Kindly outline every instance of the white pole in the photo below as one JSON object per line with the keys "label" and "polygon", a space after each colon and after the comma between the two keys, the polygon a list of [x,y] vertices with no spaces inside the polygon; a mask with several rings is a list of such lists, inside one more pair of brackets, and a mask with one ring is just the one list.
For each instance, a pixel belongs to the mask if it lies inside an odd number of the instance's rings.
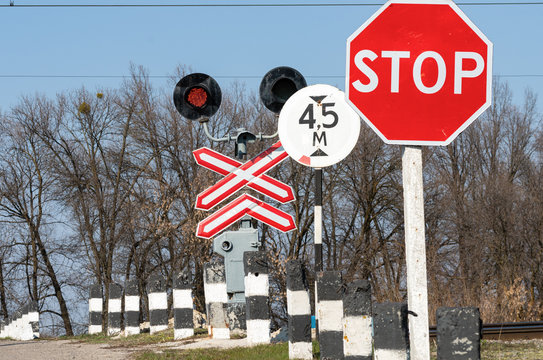
{"label": "white pole", "polygon": [[404,200],[404,215],[407,283],[408,308],[410,312],[408,316],[410,340],[410,360],[430,360],[428,310],[428,304],[425,241],[425,231],[423,185],[422,166],[422,148],[418,146],[402,146],[402,169]]}

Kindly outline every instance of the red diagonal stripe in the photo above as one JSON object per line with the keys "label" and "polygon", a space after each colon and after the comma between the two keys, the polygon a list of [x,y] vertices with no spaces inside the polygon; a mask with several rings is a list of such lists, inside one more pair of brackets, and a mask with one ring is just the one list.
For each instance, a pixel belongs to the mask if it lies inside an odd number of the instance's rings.
{"label": "red diagonal stripe", "polygon": [[[241,219],[244,215],[248,215],[258,220],[283,232],[287,232],[295,229],[296,227],[292,216],[270,205],[247,194],[243,194],[199,223],[197,229],[197,236],[204,238],[211,238],[230,226],[237,221]],[[278,217],[285,220],[286,224],[279,223],[272,217]]]}
{"label": "red diagonal stripe", "polygon": [[[285,203],[294,200],[294,195],[291,187],[283,183],[264,174],[268,170],[282,161],[289,155],[284,151],[265,165],[251,173],[252,178],[258,178],[262,181],[273,185],[283,190],[287,194],[282,196],[254,182],[254,180],[249,181],[245,179],[236,179],[239,175],[226,169],[222,168],[203,159],[202,154],[206,153],[210,156],[215,158],[231,166],[242,170],[246,170],[266,159],[272,152],[281,147],[281,143],[277,142],[269,148],[244,164],[207,148],[202,148],[193,152],[194,156],[198,164],[218,173],[226,176],[215,184],[198,195],[196,205],[197,209],[209,210],[227,198],[246,185],[257,191],[278,201]],[[237,183],[227,190],[227,191],[211,201],[204,204],[204,200],[220,188],[227,185],[230,181],[237,181]]]}

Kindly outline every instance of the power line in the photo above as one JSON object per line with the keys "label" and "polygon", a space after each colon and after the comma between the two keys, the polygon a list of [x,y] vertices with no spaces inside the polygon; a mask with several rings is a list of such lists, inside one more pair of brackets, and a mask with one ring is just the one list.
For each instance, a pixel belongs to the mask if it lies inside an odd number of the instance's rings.
{"label": "power line", "polygon": [[[106,79],[121,79],[130,78],[130,75],[50,75],[28,74],[0,74],[0,78],[7,78],[22,79],[27,78],[31,79],[48,78],[84,78],[97,79],[101,78]],[[536,78],[543,77],[543,74],[495,74],[494,77],[507,78]],[[214,78],[222,79],[258,79],[262,77],[258,75],[213,75]],[[309,75],[305,78],[330,78],[335,79],[346,77],[343,75]],[[163,75],[149,75],[148,78],[163,79],[171,78],[171,76]]]}
{"label": "power line", "polygon": [[[252,3],[241,4],[231,3],[201,4],[194,3],[184,4],[156,4],[152,3],[128,4],[93,4],[89,3],[85,4],[17,4],[13,3],[0,5],[0,7],[27,8],[109,8],[114,7],[118,8],[153,7],[198,7],[203,8],[226,7],[235,8],[250,7],[254,8],[261,7],[347,7],[370,6],[382,6],[383,2],[375,3],[262,3],[264,4]],[[457,2],[456,5],[469,6],[498,6],[537,5],[543,5],[543,1],[532,1],[528,2]]]}

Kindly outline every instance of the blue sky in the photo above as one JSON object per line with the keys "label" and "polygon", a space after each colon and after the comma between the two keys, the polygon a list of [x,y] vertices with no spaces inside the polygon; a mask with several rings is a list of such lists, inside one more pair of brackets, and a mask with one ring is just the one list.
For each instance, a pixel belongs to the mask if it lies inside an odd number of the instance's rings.
{"label": "blue sky", "polygon": [[[272,7],[116,7],[85,8],[63,7],[46,8],[36,7],[17,7],[24,4],[93,4],[108,3],[100,0],[71,1],[39,0],[34,1],[14,0],[15,7],[6,7],[10,0],[0,0],[0,19],[3,49],[0,59],[0,110],[5,111],[23,95],[39,93],[51,96],[58,92],[83,86],[92,90],[120,86],[122,78],[94,78],[4,77],[8,75],[101,75],[116,76],[127,75],[130,63],[144,66],[152,76],[164,76],[172,73],[177,65],[184,64],[199,72],[204,72],[216,77],[221,87],[226,88],[234,81],[245,83],[247,90],[256,92],[262,76],[273,67],[287,65],[297,68],[307,79],[309,84],[326,83],[344,88],[346,39],[380,6]],[[506,77],[514,92],[516,101],[520,101],[525,88],[530,88],[543,97],[543,46],[541,42],[543,35],[543,3],[531,5],[464,5],[474,0],[456,1],[465,14],[481,29],[494,44],[494,75],[523,75],[518,77]],[[153,3],[172,4],[275,4],[290,2],[274,0],[252,0],[200,1],[196,0],[158,1],[118,0],[117,4]],[[344,0],[340,3],[385,3],[379,0]],[[299,0],[295,3],[336,3],[332,0]],[[157,78],[152,80],[158,87],[167,84],[167,79]]]}

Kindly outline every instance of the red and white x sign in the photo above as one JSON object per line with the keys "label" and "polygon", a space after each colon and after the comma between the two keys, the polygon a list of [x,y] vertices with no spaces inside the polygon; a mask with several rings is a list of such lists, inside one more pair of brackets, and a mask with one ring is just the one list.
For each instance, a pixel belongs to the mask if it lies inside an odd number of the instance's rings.
{"label": "red and white x sign", "polygon": [[214,236],[221,231],[225,229],[240,219],[246,214],[258,220],[283,232],[287,232],[296,228],[293,217],[292,216],[270,205],[247,194],[243,194],[199,223],[197,229],[197,236],[208,239]]}
{"label": "red and white x sign", "polygon": [[245,186],[249,187],[279,202],[284,203],[294,200],[294,196],[292,188],[288,185],[266,175],[264,173],[281,162],[289,156],[288,155],[279,141],[252,159],[243,164],[236,160],[207,148],[201,148],[193,152],[196,161],[199,165],[226,176],[214,185],[205,190],[197,196],[196,209],[209,210]]}
{"label": "red and white x sign", "polygon": [[[289,157],[279,141],[269,148],[252,159],[243,164],[238,161],[207,148],[202,148],[193,152],[196,162],[200,165],[225,176],[218,182],[198,195],[196,205],[197,209],[209,210],[245,186],[249,187],[282,203],[294,200],[292,187],[264,174],[270,169]],[[243,194],[199,223],[197,229],[197,237],[211,238],[237,221],[245,215],[248,215],[283,232],[294,230],[296,226],[292,216],[263,201],[257,199],[247,194]]]}

